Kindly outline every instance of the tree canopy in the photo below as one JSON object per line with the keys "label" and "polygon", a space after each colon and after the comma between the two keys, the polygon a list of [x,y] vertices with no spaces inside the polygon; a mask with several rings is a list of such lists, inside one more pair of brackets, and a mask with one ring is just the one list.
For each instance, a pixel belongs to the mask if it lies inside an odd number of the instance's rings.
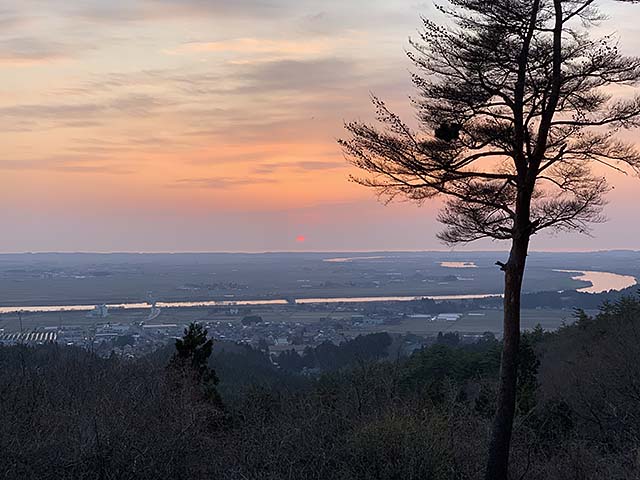
{"label": "tree canopy", "polygon": [[176,350],[169,364],[169,368],[175,372],[180,373],[182,377],[191,379],[196,384],[201,386],[204,394],[205,398],[209,399],[220,406],[222,406],[221,400],[216,388],[219,380],[214,370],[209,367],[209,359],[211,355],[213,346],[213,341],[207,337],[208,333],[206,329],[201,325],[196,323],[192,323],[185,329],[183,338],[176,340],[175,346]]}
{"label": "tree canopy", "polygon": [[640,172],[640,155],[634,146],[617,137],[618,130],[639,126],[640,100],[629,87],[637,86],[640,76],[640,58],[622,55],[615,36],[592,38],[588,29],[605,19],[593,1],[552,0],[450,0],[450,6],[437,8],[448,19],[445,26],[424,17],[424,29],[419,39],[412,40],[409,55],[417,70],[412,75],[418,94],[413,100],[420,126],[413,129],[376,97],[372,97],[381,126],[360,122],[346,123],[350,138],[339,141],[352,164],[369,174],[353,180],[375,189],[387,200],[399,196],[420,202],[436,196],[447,196],[439,219],[446,227],[439,237],[449,245],[487,237],[504,241],[514,237],[518,191],[531,191],[530,234],[546,229],[587,231],[589,223],[603,221],[601,213],[609,187],[597,165],[634,173]]}

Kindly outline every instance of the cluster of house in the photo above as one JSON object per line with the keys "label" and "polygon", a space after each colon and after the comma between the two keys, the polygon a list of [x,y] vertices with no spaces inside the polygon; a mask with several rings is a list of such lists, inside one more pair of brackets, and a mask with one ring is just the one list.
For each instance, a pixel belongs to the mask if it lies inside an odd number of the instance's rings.
{"label": "cluster of house", "polygon": [[[186,325],[179,323],[118,323],[106,322],[98,324],[94,323],[84,325],[80,324],[44,328],[22,333],[4,333],[0,331],[0,344],[8,345],[19,344],[35,345],[53,342],[66,345],[72,345],[90,349],[102,355],[116,354],[127,357],[139,356],[163,346],[182,336]],[[308,323],[277,321],[264,321],[259,317],[246,317],[241,321],[215,321],[203,322],[211,338],[247,344],[259,348],[268,348],[272,351],[308,346],[315,346],[327,341],[338,344],[353,337],[353,331],[384,323],[381,318],[371,318],[365,315],[356,314],[338,319],[328,317],[320,317],[317,321]]]}
{"label": "cluster of house", "polygon": [[298,346],[314,346],[327,341],[338,343],[345,340],[344,329],[342,325],[327,318],[322,318],[318,322],[302,324],[298,322],[281,322],[260,321],[247,324],[227,322],[213,322],[206,325],[212,338],[247,344],[255,347],[264,348],[268,347],[272,351],[287,349]]}

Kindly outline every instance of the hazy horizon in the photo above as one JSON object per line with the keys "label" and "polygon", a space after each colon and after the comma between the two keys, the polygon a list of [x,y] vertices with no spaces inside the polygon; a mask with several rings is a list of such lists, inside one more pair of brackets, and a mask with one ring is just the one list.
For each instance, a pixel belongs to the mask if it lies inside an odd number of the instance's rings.
{"label": "hazy horizon", "polygon": [[[469,249],[456,248],[450,249],[398,250],[294,250],[234,251],[230,250],[192,251],[165,251],[159,250],[155,251],[125,250],[103,251],[94,250],[26,251],[12,251],[0,252],[0,255],[75,255],[151,255],[229,255],[306,254],[406,254],[417,253],[426,254],[430,253],[457,254],[508,253],[509,249]],[[640,249],[622,248],[606,248],[608,249],[580,250],[547,249],[549,250],[531,249],[529,253],[565,253],[588,254],[621,252],[638,253]]]}

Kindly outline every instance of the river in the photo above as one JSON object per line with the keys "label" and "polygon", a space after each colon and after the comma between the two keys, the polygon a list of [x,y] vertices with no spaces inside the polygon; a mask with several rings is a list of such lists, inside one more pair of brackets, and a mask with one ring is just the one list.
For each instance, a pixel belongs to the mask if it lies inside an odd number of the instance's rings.
{"label": "river", "polygon": [[[502,296],[498,294],[477,294],[475,295],[445,295],[423,296],[384,296],[362,297],[314,298],[303,298],[294,300],[296,304],[343,303],[363,303],[397,301],[411,301],[426,298],[434,300],[450,300],[477,299]],[[291,303],[284,299],[273,299],[269,300],[236,300],[214,301],[174,302],[156,302],[156,306],[162,308],[181,308],[229,306],[285,305]],[[27,313],[73,311],[90,311],[94,309],[95,305],[63,305],[61,306],[14,306],[0,307],[0,314],[5,314],[23,312]],[[140,309],[147,309],[152,306],[147,303],[122,303],[120,304],[107,304],[108,309],[123,309],[127,310]]]}
{"label": "river", "polygon": [[[302,298],[294,300],[296,304],[347,303],[364,303],[397,301],[401,302],[418,300],[424,298],[434,300],[453,300],[478,299],[503,296],[500,294],[488,293],[486,294],[458,295],[391,296],[351,297],[323,298]],[[568,270],[553,270],[558,272],[578,274],[571,278],[578,280],[589,281],[593,285],[578,289],[578,291],[588,293],[599,293],[611,290],[620,290],[638,284],[635,277],[607,272]],[[291,302],[284,299],[270,299],[268,300],[234,300],[183,302],[157,302],[156,306],[162,308],[181,308],[227,306],[285,305]],[[36,313],[41,312],[80,311],[90,311],[94,309],[94,305],[65,305],[61,306],[12,306],[0,307],[0,314],[6,314],[22,312]],[[122,303],[118,304],[107,304],[108,309],[147,309],[152,306],[147,303]],[[465,268],[472,262],[467,262]]]}
{"label": "river", "polygon": [[573,280],[577,280],[590,282],[592,286],[589,286],[577,289],[578,292],[591,293],[601,293],[613,290],[619,291],[637,284],[636,278],[632,276],[618,274],[609,272],[593,271],[571,270],[553,270],[558,272],[578,274],[571,277]]}

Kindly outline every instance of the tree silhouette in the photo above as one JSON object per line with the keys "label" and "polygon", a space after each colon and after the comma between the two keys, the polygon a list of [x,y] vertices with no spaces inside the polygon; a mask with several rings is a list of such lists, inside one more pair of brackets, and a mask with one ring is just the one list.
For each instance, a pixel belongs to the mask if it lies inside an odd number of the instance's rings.
{"label": "tree silhouette", "polygon": [[192,380],[201,387],[204,397],[219,406],[223,405],[216,387],[219,382],[219,380],[214,370],[209,367],[208,362],[212,352],[213,341],[207,338],[207,330],[201,325],[196,323],[192,323],[184,330],[184,335],[182,339],[177,339],[175,344],[176,350],[169,364],[169,368],[175,372],[178,372],[183,379],[188,378]]}
{"label": "tree silhouette", "polygon": [[504,272],[504,345],[501,361],[500,382],[486,474],[487,480],[506,479],[517,388],[517,356],[520,334],[520,298],[525,265],[531,236],[542,230],[587,232],[590,223],[603,221],[602,210],[609,184],[595,166],[636,173],[640,170],[640,155],[635,148],[616,137],[618,130],[639,126],[640,97],[627,95],[640,78],[640,59],[622,56],[613,37],[592,38],[588,30],[604,19],[593,0],[449,0],[450,7],[436,7],[447,18],[446,27],[424,18],[424,30],[419,40],[412,41],[409,56],[417,68],[412,78],[419,94],[413,101],[420,125],[414,130],[375,96],[373,100],[380,125],[355,122],[345,124],[350,137],[339,141],[351,163],[369,174],[352,180],[375,189],[388,202],[398,196],[418,202],[437,197],[445,198],[438,220],[446,226],[438,238],[452,245],[484,238],[510,241],[511,249],[507,262],[496,262]]}

